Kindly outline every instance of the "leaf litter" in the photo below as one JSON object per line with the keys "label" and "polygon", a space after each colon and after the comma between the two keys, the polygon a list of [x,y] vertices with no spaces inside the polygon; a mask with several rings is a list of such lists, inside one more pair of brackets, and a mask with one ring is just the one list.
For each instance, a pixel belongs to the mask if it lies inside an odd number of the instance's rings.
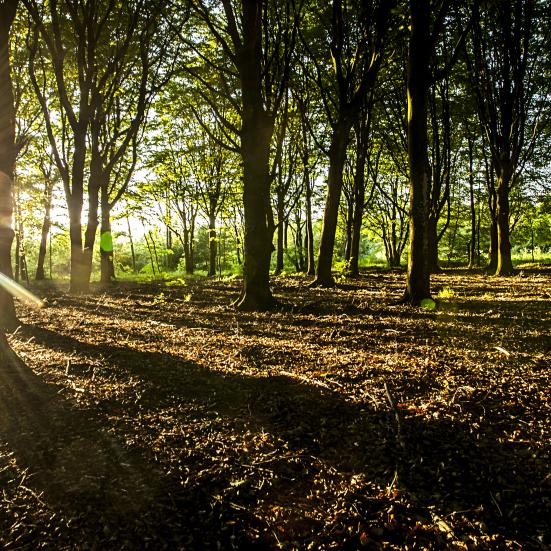
{"label": "leaf litter", "polygon": [[36,289],[48,301],[43,311],[18,310],[23,324],[8,340],[25,365],[0,381],[3,398],[0,425],[0,545],[6,549],[139,549],[548,549],[550,544],[551,478],[550,472],[551,408],[549,373],[551,362],[549,271],[540,270],[505,280],[457,271],[434,276],[434,289],[447,289],[431,311],[390,304],[402,289],[404,274],[373,270],[332,290],[310,289],[302,277],[274,278],[274,291],[282,306],[270,313],[238,313],[229,306],[239,282],[195,281],[185,285],[123,285],[74,298],[53,285]]}

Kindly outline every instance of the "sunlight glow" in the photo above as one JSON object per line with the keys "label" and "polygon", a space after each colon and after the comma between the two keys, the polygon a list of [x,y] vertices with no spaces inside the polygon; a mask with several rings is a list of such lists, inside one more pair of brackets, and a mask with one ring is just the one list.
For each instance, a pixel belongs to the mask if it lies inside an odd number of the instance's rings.
{"label": "sunlight glow", "polygon": [[43,301],[31,292],[2,273],[0,273],[0,286],[4,288],[8,292],[23,302],[31,306],[38,308],[42,308],[44,305]]}

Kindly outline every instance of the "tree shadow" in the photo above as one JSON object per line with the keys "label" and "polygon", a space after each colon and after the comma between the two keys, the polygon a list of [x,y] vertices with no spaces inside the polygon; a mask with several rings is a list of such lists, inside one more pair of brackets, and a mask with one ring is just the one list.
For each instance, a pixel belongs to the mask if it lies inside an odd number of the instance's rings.
{"label": "tree shadow", "polygon": [[[0,479],[4,484],[4,514],[0,521],[0,544],[17,544],[17,548],[33,548],[44,538],[51,538],[60,548],[82,543],[89,548],[99,548],[115,533],[118,541],[139,547],[144,534],[159,521],[159,515],[153,508],[165,491],[161,472],[130,451],[98,423],[98,419],[84,411],[75,409],[73,404],[60,397],[58,389],[38,376],[13,353],[2,334],[0,342],[0,440],[3,444],[0,450]],[[20,498],[21,488],[25,490],[33,503],[23,503]],[[10,502],[9,496],[18,503],[15,512],[5,505]],[[29,521],[27,526],[24,521],[27,516]]]}
{"label": "tree shadow", "polygon": [[[132,517],[140,507],[163,508],[164,521],[155,529],[165,532],[166,541],[178,542],[176,533],[185,533],[184,543],[192,548],[242,547],[277,548],[277,537],[258,515],[258,507],[280,506],[300,511],[279,526],[283,535],[305,544],[317,537],[348,544],[357,536],[338,534],[307,514],[309,508],[324,506],[308,500],[321,476],[330,476],[342,482],[359,476],[379,490],[390,485],[395,472],[399,473],[395,485],[429,521],[432,507],[441,515],[461,514],[473,522],[484,522],[490,530],[526,540],[546,533],[549,526],[545,512],[550,483],[545,455],[529,446],[502,442],[491,426],[473,427],[454,418],[415,414],[400,409],[403,449],[398,441],[393,409],[376,409],[369,403],[352,403],[342,394],[286,376],[266,377],[216,371],[168,353],[137,350],[104,344],[90,344],[38,327],[26,326],[20,334],[34,337],[41,346],[99,357],[108,357],[116,376],[139,381],[139,399],[123,404],[126,419],[168,419],[164,426],[169,435],[170,458],[143,464],[143,457],[151,457],[151,443],[159,438],[159,427],[151,423],[152,439],[138,442],[137,469],[149,481],[145,488],[127,474],[127,467],[103,465],[124,454],[115,443],[129,435],[134,428],[114,426],[100,410],[83,413],[59,403],[59,397],[42,404],[51,389],[39,379],[29,385],[26,378],[12,375],[8,394],[20,413],[2,429],[20,461],[43,474],[46,479],[58,478],[53,490],[37,476],[36,484],[55,499],[63,502],[65,489],[71,486],[71,464],[56,460],[64,469],[60,475],[50,466],[57,463],[40,450],[68,450],[92,479],[97,476],[96,464],[115,496],[91,483],[83,494],[99,507],[114,507],[124,487],[138,485],[128,516]],[[246,433],[259,446],[264,433],[272,434],[281,447],[266,463],[253,465],[250,451],[238,444]],[[388,500],[376,501],[366,487],[350,496],[348,506],[357,508],[362,522],[377,519]],[[403,514],[403,528],[385,534],[403,545],[418,519]],[[161,465],[164,473],[151,489],[150,469],[155,473]],[[107,425],[116,436],[105,440],[97,434]],[[262,468],[270,474],[262,485],[253,483]],[[150,501],[157,488],[163,488],[164,497],[154,504]],[[82,424],[88,425],[92,446],[82,438]],[[50,428],[43,429],[40,420],[50,418],[55,420]],[[29,436],[19,437],[22,425]],[[79,499],[69,498],[69,509]],[[83,448],[89,459],[81,458]]]}

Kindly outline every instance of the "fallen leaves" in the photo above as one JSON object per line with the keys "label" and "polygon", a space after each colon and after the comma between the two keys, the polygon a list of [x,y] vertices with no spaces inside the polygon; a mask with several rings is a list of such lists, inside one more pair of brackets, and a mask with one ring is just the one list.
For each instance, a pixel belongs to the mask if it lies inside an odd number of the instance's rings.
{"label": "fallen leaves", "polygon": [[[506,548],[543,549],[549,544],[551,410],[549,368],[551,300],[541,291],[549,286],[549,273],[539,272],[514,280],[514,294],[497,280],[463,274],[438,275],[438,285],[455,291],[441,296],[438,310],[413,309],[387,304],[402,289],[401,275],[373,271],[333,292],[307,288],[302,278],[277,279],[275,291],[284,307],[269,314],[237,313],[228,306],[237,291],[237,282],[195,281],[185,285],[120,286],[111,293],[73,297],[51,288],[43,311],[19,313],[26,322],[9,340],[46,388],[56,388],[52,405],[62,427],[65,411],[71,412],[66,428],[75,444],[60,453],[82,458],[81,447],[89,456],[86,477],[73,481],[80,496],[69,509],[60,506],[54,484],[43,476],[46,463],[23,451],[20,440],[39,449],[35,440],[4,431],[5,421],[0,420],[0,508],[0,544],[7,548],[40,543],[63,549],[87,542],[91,547],[310,549],[483,549]],[[123,496],[139,487],[148,495],[146,512],[138,518],[131,507],[116,502],[110,484]],[[74,462],[59,459],[57,437],[48,432],[40,440],[40,452],[52,457],[54,472]],[[32,434],[40,434],[27,410],[17,412]],[[91,463],[116,458],[116,466],[94,473]],[[140,473],[139,483],[129,477],[133,471]]]}

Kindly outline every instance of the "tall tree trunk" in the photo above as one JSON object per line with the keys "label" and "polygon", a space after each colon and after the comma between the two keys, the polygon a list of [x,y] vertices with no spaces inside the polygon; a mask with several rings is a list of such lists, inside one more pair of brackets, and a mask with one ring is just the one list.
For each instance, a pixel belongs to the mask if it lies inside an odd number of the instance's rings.
{"label": "tall tree trunk", "polygon": [[469,263],[468,268],[473,269],[476,264],[476,237],[477,221],[474,188],[474,143],[470,135],[468,137],[469,172],[469,190],[470,204],[471,226],[471,238],[469,242],[469,252],[468,250]]}
{"label": "tall tree trunk", "polygon": [[437,218],[429,213],[427,224],[428,255],[429,273],[438,273],[443,272],[439,265],[438,242],[438,218]]}
{"label": "tall tree trunk", "polygon": [[295,245],[297,264],[297,272],[304,272],[305,268],[305,261],[303,247],[303,242],[304,244],[302,229],[303,225],[299,215],[297,215],[296,220],[296,232]]}
{"label": "tall tree trunk", "polygon": [[327,192],[319,251],[316,279],[312,284],[326,287],[334,286],[334,280],[331,272],[340,201],[343,183],[343,172],[346,159],[346,152],[351,124],[341,120],[336,126],[333,133],[329,153],[329,168],[327,186]]}
{"label": "tall tree trunk", "polygon": [[363,221],[365,198],[365,170],[367,151],[367,145],[366,140],[359,139],[356,161],[356,166],[354,178],[354,210],[352,224],[351,253],[350,260],[350,275],[354,277],[359,276],[359,260],[361,236]]}
{"label": "tall tree trunk", "polygon": [[312,218],[312,190],[310,186],[310,174],[309,169],[305,166],[304,178],[306,205],[306,228],[307,250],[307,274],[311,276],[315,275],[314,239],[313,223]]}
{"label": "tall tree trunk", "polygon": [[[11,249],[14,237],[12,225],[13,202],[12,189],[16,156],[15,135],[15,112],[9,53],[9,38],[11,26],[14,19],[17,7],[17,0],[4,0],[0,5],[0,272],[11,278],[13,276],[11,258]],[[12,329],[18,325],[13,298],[8,292],[0,287],[0,329]]]}
{"label": "tall tree trunk", "polygon": [[86,228],[84,234],[84,247],[82,253],[83,262],[82,277],[82,291],[88,291],[90,282],[93,264],[93,253],[99,221],[98,219],[99,211],[99,189],[91,181],[89,185],[88,202],[88,216]]}
{"label": "tall tree trunk", "polygon": [[132,265],[133,273],[136,273],[136,258],[134,244],[131,229],[129,217],[128,216],[126,217],[127,223],[128,234],[130,245],[131,251]]}
{"label": "tall tree trunk", "polygon": [[47,250],[48,238],[51,227],[51,209],[53,185],[47,181],[44,198],[44,216],[41,231],[41,237],[39,249],[35,279],[40,281],[45,279],[45,271],[44,267]]}
{"label": "tall tree trunk", "polygon": [[20,282],[20,272],[21,250],[21,226],[19,222],[19,194],[17,188],[13,194],[14,203],[13,204],[13,211],[12,216],[14,231],[15,250],[14,261],[14,266],[13,277],[16,282]]}
{"label": "tall tree trunk", "polygon": [[[153,252],[150,242],[150,239],[147,234],[143,234],[145,239],[148,252],[150,258],[150,262],[152,269],[153,276],[156,276],[156,271],[154,259]],[[149,233],[149,237],[151,237],[150,231]]]}
{"label": "tall tree trunk", "polygon": [[101,215],[100,238],[100,281],[103,286],[109,285],[115,280],[114,260],[113,256],[114,252],[111,224],[111,206],[109,202],[109,183],[107,175],[104,175],[101,184]]}
{"label": "tall tree trunk", "polygon": [[509,192],[512,175],[512,169],[505,165],[500,168],[497,180],[497,207],[496,211],[497,231],[497,263],[495,275],[500,276],[506,276],[514,274],[514,270],[512,262],[511,253],[509,218],[510,209],[509,204]]}
{"label": "tall tree trunk", "polygon": [[241,295],[235,305],[241,310],[260,310],[272,307],[274,303],[269,281],[271,256],[273,248],[272,239],[274,229],[271,214],[269,160],[270,145],[274,129],[274,118],[265,111],[262,94],[262,0],[242,0],[243,13],[242,17],[243,39],[239,68],[242,96],[242,119],[240,151],[243,162],[243,196],[245,225],[243,287]]}
{"label": "tall tree trunk", "polygon": [[430,8],[428,0],[410,0],[411,20],[411,30],[409,47],[407,75],[408,101],[408,155],[410,175],[410,220],[407,282],[404,300],[414,305],[420,305],[424,299],[430,299],[430,276],[428,260],[428,196],[430,172],[427,150],[428,143],[427,130],[427,99],[429,84],[430,36]]}
{"label": "tall tree trunk", "polygon": [[89,275],[86,269],[86,261],[83,246],[82,223],[82,214],[84,194],[84,170],[86,155],[86,126],[81,123],[81,128],[74,135],[75,140],[71,171],[72,190],[67,197],[67,202],[69,214],[69,229],[71,248],[71,257],[70,292],[77,293],[87,292],[89,288]]}
{"label": "tall tree trunk", "polygon": [[277,231],[276,260],[275,274],[279,274],[283,271],[284,267],[285,234],[286,224],[285,226],[284,215],[285,207],[284,203],[285,197],[282,182],[280,182],[277,193],[277,218],[278,222]]}
{"label": "tall tree trunk", "polygon": [[497,210],[497,194],[496,189],[492,186],[490,189],[488,202],[490,215],[490,241],[488,265],[486,269],[489,273],[495,273],[497,268],[498,252],[498,233]]}
{"label": "tall tree trunk", "polygon": [[373,93],[371,93],[368,102],[361,118],[355,126],[356,142],[356,158],[354,180],[354,212],[352,228],[351,256],[350,261],[350,274],[353,278],[359,275],[359,257],[360,251],[361,233],[363,222],[363,217],[366,200],[365,196],[366,192],[366,165],[368,158],[370,145],[369,138],[372,120],[373,106]]}
{"label": "tall tree trunk", "polygon": [[[245,215],[244,256],[244,281],[242,295],[237,303],[237,307],[244,310],[253,310],[269,308],[274,303],[269,283],[270,262],[272,251],[272,230],[269,226],[268,208],[271,208],[269,198],[269,180],[268,167],[269,145],[273,128],[273,124],[262,111],[257,111],[259,120],[244,120],[241,139],[241,148],[244,165],[244,189],[243,198]],[[260,124],[263,119],[265,124]]]}
{"label": "tall tree trunk", "polygon": [[209,265],[208,276],[216,276],[217,242],[216,223],[215,208],[211,208],[209,214]]}
{"label": "tall tree trunk", "polygon": [[344,254],[344,260],[348,263],[350,262],[352,249],[352,242],[353,224],[355,208],[354,196],[348,202],[347,206],[346,223],[346,232]]}

